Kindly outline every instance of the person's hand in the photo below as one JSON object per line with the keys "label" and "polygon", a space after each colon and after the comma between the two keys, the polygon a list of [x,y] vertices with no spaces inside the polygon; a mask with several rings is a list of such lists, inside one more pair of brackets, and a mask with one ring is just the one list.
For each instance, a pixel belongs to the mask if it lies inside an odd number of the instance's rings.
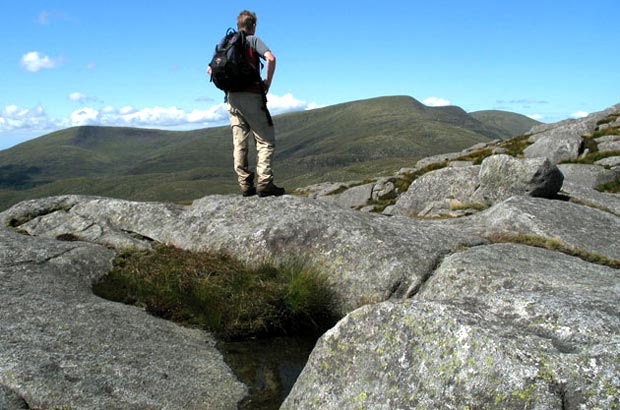
{"label": "person's hand", "polygon": [[213,74],[212,73],[212,70],[210,66],[208,66],[206,70],[209,75]]}

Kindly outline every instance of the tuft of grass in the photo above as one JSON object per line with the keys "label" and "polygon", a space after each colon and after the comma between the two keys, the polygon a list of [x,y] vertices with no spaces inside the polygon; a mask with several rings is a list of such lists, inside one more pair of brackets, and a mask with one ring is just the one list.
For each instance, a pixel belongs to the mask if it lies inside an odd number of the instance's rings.
{"label": "tuft of grass", "polygon": [[327,284],[325,275],[299,259],[250,266],[226,254],[209,252],[192,252],[156,243],[153,251],[128,250],[119,254],[115,260],[113,270],[92,288],[96,294],[110,300],[141,306],[150,313],[181,324],[203,328],[214,333],[224,340],[236,340],[250,337],[283,334],[291,331],[324,330],[336,322],[332,310],[332,293]]}
{"label": "tuft of grass", "polygon": [[507,150],[507,154],[516,157],[523,157],[523,152],[531,143],[528,141],[531,135],[532,134],[526,134],[519,136],[515,137],[501,143],[500,146]]}
{"label": "tuft of grass", "polygon": [[286,333],[290,331],[316,330],[325,329],[333,324],[335,319],[332,313],[332,294],[327,284],[326,276],[301,260],[293,259],[277,263],[263,263],[253,267],[225,254],[206,252],[192,252],[156,243],[152,251],[128,250],[121,253],[116,257],[113,270],[92,288],[95,294],[110,300],[140,306],[150,313],[185,325],[203,328],[216,334],[225,340],[236,340],[251,337]]}
{"label": "tuft of grass", "polygon": [[564,253],[573,256],[577,257],[588,262],[611,267],[611,268],[620,269],[620,260],[606,257],[606,256],[571,247],[565,244],[561,240],[554,238],[546,238],[534,235],[527,234],[497,233],[489,236],[488,239],[493,243],[514,243],[537,247]]}
{"label": "tuft of grass", "polygon": [[618,135],[620,132],[620,128],[618,127],[611,127],[604,129],[595,131],[591,134],[592,138],[596,138],[608,135]]}
{"label": "tuft of grass", "polygon": [[486,149],[477,150],[458,158],[458,160],[469,161],[473,161],[475,165],[480,165],[484,159],[492,155],[492,149],[488,148],[484,148]]}
{"label": "tuft of grass", "polygon": [[567,160],[561,161],[561,163],[569,163],[588,164],[592,164],[599,160],[610,157],[620,156],[620,151],[605,151],[601,152],[599,151],[595,151],[577,159]]}

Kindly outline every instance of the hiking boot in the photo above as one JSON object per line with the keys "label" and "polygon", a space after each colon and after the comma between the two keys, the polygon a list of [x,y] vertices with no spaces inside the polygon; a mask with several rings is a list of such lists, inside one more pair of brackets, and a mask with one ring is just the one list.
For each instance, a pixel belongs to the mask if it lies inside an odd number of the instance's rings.
{"label": "hiking boot", "polygon": [[271,182],[269,182],[265,187],[259,188],[258,192],[258,196],[260,197],[275,196],[281,196],[285,194],[285,189],[277,186]]}
{"label": "hiking boot", "polygon": [[254,186],[250,186],[248,187],[242,188],[242,195],[243,197],[247,197],[254,196],[256,193],[256,189]]}

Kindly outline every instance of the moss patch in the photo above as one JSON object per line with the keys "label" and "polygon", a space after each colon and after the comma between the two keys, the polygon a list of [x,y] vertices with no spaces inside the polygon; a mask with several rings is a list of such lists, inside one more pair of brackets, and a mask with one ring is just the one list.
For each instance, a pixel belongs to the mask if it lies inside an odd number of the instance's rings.
{"label": "moss patch", "polygon": [[620,193],[620,181],[617,177],[615,180],[598,186],[595,189],[601,192],[618,193]]}
{"label": "moss patch", "polygon": [[128,250],[119,254],[110,273],[94,286],[93,290],[99,296],[115,301],[142,306],[150,313],[181,324],[203,328],[214,333],[224,340],[236,340],[256,336],[280,334],[296,331],[325,329],[334,323],[335,318],[331,311],[332,294],[327,285],[325,276],[302,261],[294,260],[250,266],[228,255],[208,252],[192,252],[158,244],[153,251]]}

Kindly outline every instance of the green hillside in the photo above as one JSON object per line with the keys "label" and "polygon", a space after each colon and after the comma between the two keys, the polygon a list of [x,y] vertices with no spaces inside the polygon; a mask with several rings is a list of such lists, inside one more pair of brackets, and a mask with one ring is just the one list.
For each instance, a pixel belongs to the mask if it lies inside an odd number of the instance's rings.
{"label": "green hillside", "polygon": [[[236,179],[232,169],[232,144],[229,126],[189,131],[170,131],[147,129],[84,126],[70,128],[49,134],[0,152],[0,210],[23,199],[69,193],[100,195],[137,200],[188,201],[208,194],[237,192]],[[511,124],[512,113],[475,117],[456,107],[428,107],[410,97],[396,96],[357,101],[307,111],[284,114],[274,118],[277,134],[276,158],[274,165],[277,183],[289,189],[318,182],[351,180],[392,173],[404,166],[412,166],[420,158],[444,152],[458,151],[482,141],[504,137]]]}
{"label": "green hillside", "polygon": [[485,110],[481,111],[471,112],[470,115],[490,128],[496,130],[504,138],[509,138],[527,133],[531,128],[542,123],[520,114],[498,110]]}

